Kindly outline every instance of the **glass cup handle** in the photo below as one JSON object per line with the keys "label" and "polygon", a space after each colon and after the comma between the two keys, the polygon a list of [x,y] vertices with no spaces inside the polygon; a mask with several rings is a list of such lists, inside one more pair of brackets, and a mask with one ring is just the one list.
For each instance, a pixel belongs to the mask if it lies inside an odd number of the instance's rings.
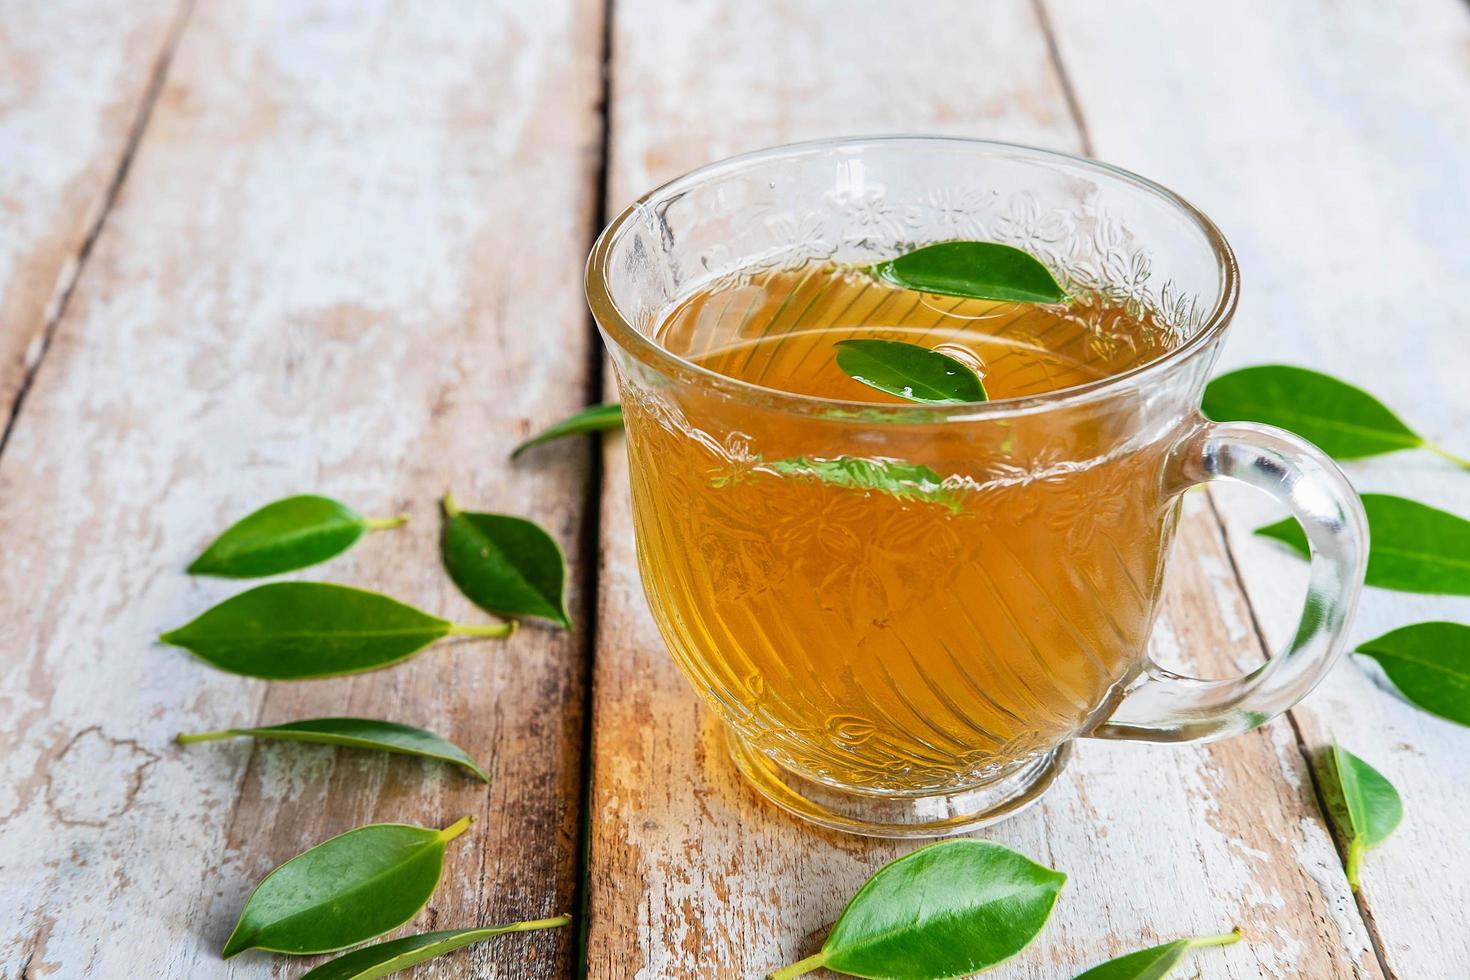
{"label": "glass cup handle", "polygon": [[1345,649],[1346,632],[1362,586],[1367,559],[1368,537],[1365,515],[1357,495],[1337,466],[1321,450],[1290,433],[1270,426],[1237,422],[1217,424],[1203,422],[1173,448],[1165,478],[1166,489],[1177,493],[1197,484],[1218,480],[1236,481],[1266,492],[1286,505],[1303,529],[1311,547],[1309,585],[1300,625],[1291,641],[1262,666],[1243,677],[1224,680],[1204,680],[1182,676],[1146,661],[1142,679],[1130,688],[1110,718],[1088,734],[1092,737],[1160,742],[1207,741],[1231,736],[1256,728],[1295,705],[1326,675]]}

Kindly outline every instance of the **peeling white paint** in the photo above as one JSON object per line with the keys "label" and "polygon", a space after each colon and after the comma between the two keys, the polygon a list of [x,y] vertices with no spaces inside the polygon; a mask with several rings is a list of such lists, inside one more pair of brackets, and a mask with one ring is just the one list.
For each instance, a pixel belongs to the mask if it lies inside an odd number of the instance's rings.
{"label": "peeling white paint", "polygon": [[[449,487],[479,507],[528,514],[552,528],[576,559],[585,466],[508,466],[520,420],[544,425],[582,403],[590,345],[578,282],[595,187],[597,6],[588,0],[529,5],[430,5],[408,17],[387,1],[197,3],[120,194],[86,263],[0,463],[0,658],[0,975],[194,978],[275,976],[296,968],[262,955],[222,963],[217,952],[251,886],[277,862],[332,834],[374,818],[442,825],[469,811],[483,819],[456,844],[429,917],[445,926],[559,913],[572,903],[575,801],[556,797],[575,782],[577,737],[557,724],[581,670],[579,637],[529,628],[503,644],[446,642],[409,663],[365,677],[272,686],[222,673],[155,637],[244,586],[186,577],[182,567],[227,522],[287,492],[323,491],[365,510],[412,513],[410,528],[370,538],[307,576],[373,587],[452,618],[482,618],[442,575],[435,556],[436,497]],[[97,181],[68,185],[79,169],[117,170],[112,103],[146,79],[174,3],[28,4],[7,15],[0,97],[0,289],[15,284],[15,251],[94,191]],[[473,736],[502,782],[490,787],[417,761],[245,740],[176,747],[174,734],[249,724],[264,719],[363,713]],[[459,954],[480,975],[520,976],[534,942],[546,964],[573,943],[570,932]],[[5,87],[34,69],[33,89]]]}

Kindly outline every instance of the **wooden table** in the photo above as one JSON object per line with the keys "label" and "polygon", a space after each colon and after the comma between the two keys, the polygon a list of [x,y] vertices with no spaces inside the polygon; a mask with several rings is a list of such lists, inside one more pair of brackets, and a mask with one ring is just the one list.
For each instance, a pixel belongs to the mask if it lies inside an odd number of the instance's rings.
{"label": "wooden table", "polygon": [[[327,836],[369,821],[480,821],[453,849],[442,889],[408,932],[578,912],[579,928],[495,940],[420,969],[421,977],[559,977],[585,967],[589,977],[752,977],[813,951],[850,892],[879,864],[913,846],[818,833],[763,804],[732,773],[718,731],[661,648],[634,572],[623,445],[568,441],[511,466],[506,450],[529,432],[602,395],[608,380],[580,293],[582,261],[603,216],[659,181],[714,158],[763,145],[834,134],[914,130],[993,137],[1089,153],[1163,180],[1216,217],[1240,252],[1245,292],[1225,366],[1271,360],[1305,363],[1361,382],[1461,453],[1470,445],[1470,203],[1470,8],[1461,0],[1331,4],[929,0],[916,3],[684,0],[390,3],[373,0],[7,0],[0,7],[0,952],[0,975],[10,978],[298,976],[305,963],[250,953],[225,965],[216,954],[252,884],[272,866]],[[1196,957],[1179,977],[1470,977],[1470,733],[1396,701],[1361,664],[1347,662],[1292,715],[1233,741],[1188,749],[1088,742],[1043,804],[986,834],[1072,875],[1043,938],[995,976],[1052,979],[1138,945],[1242,925],[1249,942]],[[189,558],[228,520],[287,492],[324,491],[366,510],[412,514],[410,529],[374,537],[310,576],[369,586],[448,615],[473,615],[435,563],[435,498],[449,487],[468,505],[535,517],[565,545],[573,570],[573,632],[526,628],[506,644],[446,644],[394,669],[344,680],[266,684],[223,674],[152,638],[239,587],[182,574]],[[1274,514],[1256,498],[1192,493],[1155,653],[1186,671],[1235,673],[1291,629],[1304,567],[1248,533]],[[489,788],[430,764],[291,744],[175,747],[174,733],[329,714],[371,715],[435,727],[490,764]],[[1334,736],[1388,774],[1406,797],[1406,823],[1367,863],[1361,895],[1348,892],[1307,759]],[[1470,512],[1470,476],[1413,452],[1350,468],[1359,485]],[[1374,592],[1365,597],[1355,639],[1428,618],[1470,620],[1470,602]]]}

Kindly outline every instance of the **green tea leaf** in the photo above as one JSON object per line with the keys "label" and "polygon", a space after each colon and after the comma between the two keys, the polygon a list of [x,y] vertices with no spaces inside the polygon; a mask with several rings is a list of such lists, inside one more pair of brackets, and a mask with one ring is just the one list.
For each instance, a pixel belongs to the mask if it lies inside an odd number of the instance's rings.
{"label": "green tea leaf", "polygon": [[987,401],[987,394],[979,376],[969,367],[955,358],[921,346],[897,341],[875,340],[845,340],[837,343],[836,362],[841,369],[856,381],[881,391],[912,401],[947,404]]}
{"label": "green tea leaf", "polygon": [[1231,932],[1214,936],[1183,939],[1136,951],[1095,966],[1078,975],[1074,980],[1163,980],[1180,961],[1188,950],[1202,947],[1230,945],[1241,939],[1241,930],[1237,928]]}
{"label": "green tea leaf", "polygon": [[1337,460],[1350,460],[1419,446],[1470,469],[1470,460],[1457,457],[1413,432],[1391,410],[1365,391],[1323,373],[1286,365],[1264,365],[1233,371],[1209,382],[1203,398],[1203,413],[1215,421],[1251,421],[1278,426],[1300,434]]}
{"label": "green tea leaf", "polygon": [[449,493],[443,499],[445,518],[441,535],[441,558],[449,574],[462,593],[482,608],[495,614],[543,617],[568,628],[571,624],[565,605],[566,562],[560,547],[548,533],[531,521],[507,515],[461,511]]}
{"label": "green tea leaf", "polygon": [[[1470,595],[1470,522],[1458,516],[1405,498],[1378,494],[1363,494],[1361,498],[1369,525],[1370,550],[1365,580],[1366,584],[1382,588],[1416,593]],[[1257,529],[1255,533],[1282,541],[1306,557],[1309,547],[1304,534],[1294,520],[1289,519]]]}
{"label": "green tea leaf", "polygon": [[1470,626],[1449,622],[1430,622],[1406,626],[1364,643],[1355,651],[1375,659],[1402,695],[1418,707],[1462,725],[1470,726]]}
{"label": "green tea leaf", "polygon": [[882,977],[891,980],[947,980],[987,969],[1015,955],[1033,940],[1047,921],[1066,876],[991,841],[959,838],[929,845],[887,864],[870,877],[845,908],[818,954],[769,974],[770,980],[789,980],[822,967],[859,977]]}
{"label": "green tea leaf", "polygon": [[489,782],[489,776],[462,748],[434,733],[421,728],[385,721],[356,718],[323,718],[296,721],[273,726],[250,728],[237,728],[199,733],[180,733],[175,740],[182,745],[235,737],[308,742],[410,755],[439,760],[466,768],[484,782]]}
{"label": "green tea leaf", "polygon": [[1069,298],[1044,264],[1023,250],[999,242],[951,241],[926,246],[868,268],[869,274],[893,285],[917,291],[977,299],[1031,303],[1061,303]]}
{"label": "green tea leaf", "polygon": [[879,492],[902,499],[941,504],[957,512],[960,508],[960,496],[955,490],[944,485],[942,476],[929,467],[886,458],[840,456],[829,459],[800,457],[775,461],[761,465],[783,475],[813,479],[830,484],[865,491]]}
{"label": "green tea leaf", "polygon": [[514,448],[510,458],[515,459],[528,449],[540,444],[572,435],[604,430],[619,429],[624,425],[621,406],[615,402],[591,406],[553,424]]}
{"label": "green tea leaf", "polygon": [[1346,876],[1353,891],[1359,888],[1359,873],[1364,852],[1386,840],[1400,823],[1403,815],[1402,800],[1393,785],[1379,772],[1361,759],[1334,743],[1331,752],[1335,791],[1345,813],[1347,826],[1341,828],[1348,841]]}
{"label": "green tea leaf", "polygon": [[321,496],[299,495],[270,503],[238,521],[217,538],[187,569],[190,574],[237,578],[260,577],[298,569],[322,562],[349,549],[365,531],[398,527],[409,519],[405,516],[377,519],[365,518],[341,503]]}
{"label": "green tea leaf", "polygon": [[236,674],[269,679],[304,679],[343,675],[381,668],[405,659],[428,644],[449,634],[488,637],[509,636],[515,624],[454,624],[377,593],[326,583],[282,582],[259,586],[216,605],[188,624],[159,637],[163,642],[184,648],[217,667]]}
{"label": "green tea leaf", "polygon": [[299,980],[377,980],[460,948],[503,934],[561,927],[570,923],[572,916],[562,915],[557,917],[486,928],[437,931],[390,941],[353,951],[317,967],[303,975]]}
{"label": "green tea leaf", "polygon": [[1338,778],[1353,826],[1353,831],[1369,848],[1377,846],[1389,837],[1402,820],[1403,811],[1401,798],[1392,784],[1373,767],[1335,743],[1334,754]]}
{"label": "green tea leaf", "polygon": [[282,864],[264,878],[251,894],[221,954],[226,959],[251,948],[293,954],[330,952],[372,939],[408,921],[428,902],[440,879],[446,844],[469,828],[473,818],[467,816],[441,831],[404,824],[375,824],[352,830],[323,842]]}

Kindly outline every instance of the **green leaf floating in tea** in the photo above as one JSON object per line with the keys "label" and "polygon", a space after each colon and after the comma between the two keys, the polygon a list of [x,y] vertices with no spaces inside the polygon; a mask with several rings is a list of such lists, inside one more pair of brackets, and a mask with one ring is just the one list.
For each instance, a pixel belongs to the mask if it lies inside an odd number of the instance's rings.
{"label": "green leaf floating in tea", "polygon": [[876,278],[893,285],[916,291],[976,299],[1028,303],[1062,303],[1070,298],[1045,265],[1024,250],[996,242],[950,241],[922,247],[890,260],[877,263],[865,270]]}
{"label": "green leaf floating in tea", "polygon": [[1215,421],[1250,421],[1273,425],[1295,432],[1337,460],[1350,460],[1404,449],[1423,448],[1468,469],[1470,461],[1454,455],[1410,430],[1395,414],[1369,393],[1328,375],[1298,367],[1283,365],[1265,365],[1239,369],[1210,381],[1203,398],[1203,413]]}
{"label": "green leaf floating in tea", "polygon": [[829,459],[800,457],[775,461],[761,465],[786,476],[815,479],[825,483],[865,491],[880,492],[900,499],[941,504],[956,512],[961,507],[960,496],[955,490],[944,485],[942,477],[930,467],[891,459],[841,456]]}
{"label": "green leaf floating in tea", "polygon": [[347,506],[325,497],[301,494],[273,502],[241,519],[220,535],[188,568],[190,574],[237,578],[260,577],[298,569],[322,562],[347,550],[367,531],[398,527],[409,519],[403,515],[387,518],[365,518]]}
{"label": "green leaf floating in tea", "polygon": [[1330,751],[1331,771],[1326,785],[1329,811],[1336,820],[1348,847],[1345,872],[1352,891],[1357,891],[1362,858],[1367,850],[1380,844],[1396,829],[1403,816],[1402,800],[1393,785],[1371,765],[1334,743]]}
{"label": "green leaf floating in tea", "polygon": [[1401,694],[1419,708],[1460,724],[1470,726],[1470,626],[1449,622],[1428,622],[1403,627],[1360,645],[1355,651],[1376,660]]}
{"label": "green leaf floating in tea", "polygon": [[1136,951],[1095,966],[1078,975],[1074,980],[1164,980],[1189,950],[1206,947],[1230,945],[1240,940],[1241,932],[1238,928],[1231,932],[1215,936],[1181,939]]}
{"label": "green leaf floating in tea", "polygon": [[441,831],[404,824],[375,824],[349,831],[326,841],[285,862],[265,877],[251,894],[221,954],[226,959],[251,948],[298,955],[334,951],[372,939],[410,920],[428,901],[440,880],[446,844],[468,829],[473,818],[467,816]]}
{"label": "green leaf floating in tea", "polygon": [[968,365],[941,352],[917,345],[897,341],[860,339],[839,341],[836,345],[836,362],[845,373],[862,384],[908,400],[927,403],[952,404],[987,401],[987,394],[980,378]]}
{"label": "green leaf floating in tea", "polygon": [[[1370,544],[1365,583],[1372,586],[1399,591],[1432,594],[1470,595],[1470,521],[1412,500],[1389,495],[1363,494],[1361,500],[1368,519]],[[1281,541],[1305,556],[1310,554],[1308,542],[1295,520],[1288,519],[1257,529],[1254,533]]]}
{"label": "green leaf floating in tea", "polygon": [[441,537],[441,556],[448,573],[463,594],[485,610],[500,615],[538,616],[568,628],[571,624],[565,605],[566,562],[560,547],[548,533],[531,521],[508,515],[462,511],[448,493],[442,500],[445,517]]}
{"label": "green leaf floating in tea", "polygon": [[622,408],[617,402],[591,406],[553,424],[514,448],[510,458],[515,459],[528,449],[547,442],[573,435],[621,428],[623,424]]}
{"label": "green leaf floating in tea", "polygon": [[252,737],[258,739],[298,741],[403,754],[438,760],[466,768],[484,782],[489,782],[489,776],[462,748],[434,733],[421,728],[385,721],[357,718],[322,718],[296,721],[273,726],[229,729],[198,733],[180,733],[176,739],[181,745],[237,737]]}
{"label": "green leaf floating in tea", "polygon": [[393,940],[356,950],[321,965],[302,975],[298,980],[377,980],[469,945],[504,934],[562,927],[570,923],[571,915],[561,915],[556,917],[485,928],[437,931]]}
{"label": "green leaf floating in tea", "polygon": [[187,649],[215,666],[233,673],[268,679],[306,679],[342,675],[377,669],[404,660],[426,645],[447,635],[502,637],[514,632],[514,624],[455,624],[379,594],[335,584],[302,582],[264,584],[220,603],[186,625],[162,635],[161,641]]}
{"label": "green leaf floating in tea", "polygon": [[833,927],[819,953],[769,974],[770,980],[788,980],[822,968],[861,977],[883,977],[892,980],[945,980],[985,970],[1015,955],[1034,939],[1049,917],[1066,876],[993,842],[960,838],[923,847],[880,868],[853,897]]}

